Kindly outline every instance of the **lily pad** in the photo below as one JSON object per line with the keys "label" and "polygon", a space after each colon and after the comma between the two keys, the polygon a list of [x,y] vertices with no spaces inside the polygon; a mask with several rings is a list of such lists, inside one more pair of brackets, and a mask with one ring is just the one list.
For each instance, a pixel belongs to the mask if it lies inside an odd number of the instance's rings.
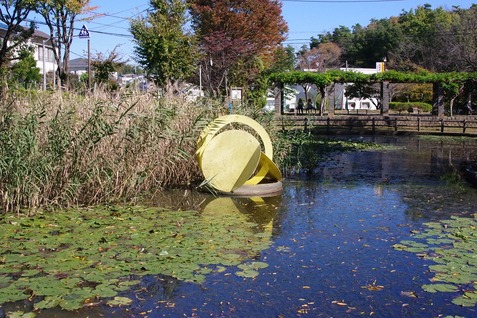
{"label": "lily pad", "polygon": [[[171,276],[179,280],[202,283],[217,265],[235,266],[247,261],[270,246],[271,228],[259,230],[257,224],[250,221],[248,216],[239,212],[230,198],[222,198],[220,204],[206,205],[201,214],[196,211],[170,211],[153,208],[131,207],[124,209],[117,207],[99,207],[92,209],[77,209],[60,212],[40,214],[37,218],[17,217],[14,222],[0,218],[0,232],[4,236],[0,246],[0,304],[26,299],[32,296],[44,298],[36,302],[37,309],[58,306],[68,311],[82,307],[87,299],[117,297],[118,293],[129,289],[139,281],[126,282],[131,276],[158,275]],[[258,262],[243,275],[250,276],[265,265]],[[32,293],[23,293],[27,289]]]}
{"label": "lily pad", "polygon": [[132,303],[132,299],[125,297],[113,297],[115,298],[107,302],[108,305],[113,307],[118,306],[127,306],[131,304]]}
{"label": "lily pad", "polygon": [[[413,238],[420,241],[404,240],[392,246],[397,250],[419,253],[424,253],[425,257],[434,261],[437,265],[430,265],[429,270],[435,274],[431,281],[436,282],[441,282],[434,284],[426,284],[422,286],[423,290],[433,293],[440,292],[459,292],[459,290],[467,290],[464,294],[454,299],[452,303],[463,306],[473,306],[477,305],[477,293],[475,284],[473,284],[477,279],[477,236],[476,232],[477,226],[477,218],[466,218],[453,216],[449,219],[445,220],[440,223],[436,222],[425,223],[427,229]],[[474,290],[468,290],[468,285],[473,285]]]}
{"label": "lily pad", "polygon": [[427,284],[422,286],[423,290],[433,293],[440,292],[457,292],[458,290],[457,286],[450,284]]}

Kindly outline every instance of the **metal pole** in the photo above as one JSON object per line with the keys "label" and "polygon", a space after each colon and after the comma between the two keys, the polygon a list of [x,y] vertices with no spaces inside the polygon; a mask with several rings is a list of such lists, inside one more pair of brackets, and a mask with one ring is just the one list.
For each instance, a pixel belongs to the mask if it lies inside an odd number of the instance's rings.
{"label": "metal pole", "polygon": [[202,97],[202,67],[200,63],[199,68],[199,96]]}
{"label": "metal pole", "polygon": [[45,52],[45,42],[48,40],[43,40],[42,43],[42,53],[43,71],[43,89],[45,92],[46,88],[46,75]]}
{"label": "metal pole", "polygon": [[88,69],[88,89],[91,90],[91,67],[90,50],[90,39],[88,38]]}

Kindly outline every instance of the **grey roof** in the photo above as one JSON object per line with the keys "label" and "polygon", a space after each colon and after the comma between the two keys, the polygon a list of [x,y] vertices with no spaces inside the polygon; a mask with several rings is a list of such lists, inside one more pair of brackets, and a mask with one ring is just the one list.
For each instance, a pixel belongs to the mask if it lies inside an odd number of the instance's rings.
{"label": "grey roof", "polygon": [[70,60],[69,64],[70,70],[74,71],[75,70],[83,70],[88,68],[88,59],[86,58],[78,58]]}
{"label": "grey roof", "polygon": [[35,36],[40,38],[49,39],[50,37],[51,36],[46,33],[39,30],[35,29],[33,36]]}
{"label": "grey roof", "polygon": [[[33,36],[39,38],[44,39],[48,39],[51,37],[48,34],[39,30],[35,29]],[[5,23],[1,22],[0,23],[0,29],[6,30],[8,27]],[[28,27],[23,27],[26,28]]]}

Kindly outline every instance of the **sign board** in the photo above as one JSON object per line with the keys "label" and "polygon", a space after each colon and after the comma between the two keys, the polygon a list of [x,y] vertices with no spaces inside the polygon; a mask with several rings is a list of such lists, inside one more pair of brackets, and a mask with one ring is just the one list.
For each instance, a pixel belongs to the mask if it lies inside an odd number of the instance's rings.
{"label": "sign board", "polygon": [[231,88],[231,97],[232,101],[241,100],[242,98],[242,89],[240,88]]}
{"label": "sign board", "polygon": [[376,65],[376,72],[379,73],[383,73],[385,69],[385,63],[383,62],[377,62]]}
{"label": "sign board", "polygon": [[84,25],[83,25],[78,35],[80,37],[78,38],[85,39],[89,39],[90,37],[89,31],[88,30],[86,26]]}

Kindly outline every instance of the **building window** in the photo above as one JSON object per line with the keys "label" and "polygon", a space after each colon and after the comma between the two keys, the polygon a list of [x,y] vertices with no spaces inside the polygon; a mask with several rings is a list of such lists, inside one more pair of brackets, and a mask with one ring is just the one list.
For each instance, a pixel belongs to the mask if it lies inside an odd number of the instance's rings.
{"label": "building window", "polygon": [[51,47],[45,46],[44,51],[42,45],[39,45],[37,50],[38,54],[38,61],[43,61],[43,51],[45,54],[45,62],[53,63],[55,61],[54,58],[54,52],[52,48]]}

